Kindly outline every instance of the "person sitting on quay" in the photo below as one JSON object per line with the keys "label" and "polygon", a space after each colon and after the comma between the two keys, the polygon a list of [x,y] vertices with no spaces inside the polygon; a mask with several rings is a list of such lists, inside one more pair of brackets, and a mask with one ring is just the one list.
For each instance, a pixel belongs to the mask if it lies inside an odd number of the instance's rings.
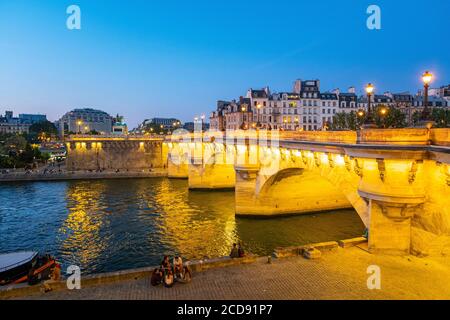
{"label": "person sitting on quay", "polygon": [[192,279],[192,274],[190,269],[188,265],[186,264],[183,268],[182,282],[185,283],[189,283]]}
{"label": "person sitting on quay", "polygon": [[164,278],[164,285],[169,288],[173,286],[174,282],[174,277],[173,273],[171,269],[170,268]]}
{"label": "person sitting on quay", "polygon": [[52,286],[50,285],[59,282],[61,279],[61,267],[59,263],[56,263],[56,264],[52,270],[50,275],[50,279],[45,281],[44,280],[43,287],[45,293],[46,293],[53,290]]}
{"label": "person sitting on quay", "polygon": [[245,252],[240,242],[239,241],[238,250],[238,254],[239,258],[241,258],[245,256]]}
{"label": "person sitting on quay", "polygon": [[162,283],[163,279],[163,269],[161,268],[155,268],[152,274],[151,279],[151,284],[152,286],[156,286]]}
{"label": "person sitting on quay", "polygon": [[166,275],[168,271],[172,269],[172,267],[170,263],[169,257],[168,256],[164,256],[164,257],[161,263],[161,267],[165,270],[164,271]]}
{"label": "person sitting on quay", "polygon": [[173,260],[173,264],[174,272],[175,277],[181,277],[183,270],[183,262],[181,257],[179,256],[175,256]]}
{"label": "person sitting on quay", "polygon": [[233,245],[232,249],[230,253],[230,257],[233,258],[239,258],[239,252],[237,246],[236,242],[235,244],[234,242]]}

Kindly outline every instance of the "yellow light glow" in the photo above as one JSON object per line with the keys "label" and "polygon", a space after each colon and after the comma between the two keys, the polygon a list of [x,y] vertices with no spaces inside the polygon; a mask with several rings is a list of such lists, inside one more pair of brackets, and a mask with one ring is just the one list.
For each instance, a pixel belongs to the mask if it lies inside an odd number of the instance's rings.
{"label": "yellow light glow", "polygon": [[336,155],[334,158],[334,161],[336,165],[345,165],[345,161],[344,157],[340,155]]}
{"label": "yellow light glow", "polygon": [[238,153],[242,153],[246,152],[246,146],[240,145],[238,145],[237,148]]}
{"label": "yellow light glow", "polygon": [[368,95],[369,93],[369,95],[373,93],[375,88],[374,87],[370,82],[369,85],[368,83],[365,89],[367,93]]}
{"label": "yellow light glow", "polygon": [[432,79],[433,79],[433,75],[428,71],[427,71],[422,75],[422,79],[425,84],[427,84],[431,83]]}

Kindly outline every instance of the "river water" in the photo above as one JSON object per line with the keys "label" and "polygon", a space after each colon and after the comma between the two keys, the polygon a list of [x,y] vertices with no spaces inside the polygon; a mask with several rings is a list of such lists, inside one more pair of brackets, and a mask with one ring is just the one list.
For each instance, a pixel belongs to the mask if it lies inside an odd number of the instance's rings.
{"label": "river water", "polygon": [[115,271],[132,268],[157,265],[164,254],[172,255],[177,253],[188,259],[194,259],[227,255],[233,242],[241,241],[247,251],[260,255],[268,255],[278,246],[304,245],[308,243],[342,239],[359,236],[363,233],[364,227],[356,212],[352,210],[260,220],[234,217],[234,191],[214,192],[188,191],[187,181],[162,178],[145,179],[72,181],[23,183],[0,183],[0,253],[27,250],[37,250],[50,253],[58,258],[64,268],[72,264],[80,266],[84,274]]}

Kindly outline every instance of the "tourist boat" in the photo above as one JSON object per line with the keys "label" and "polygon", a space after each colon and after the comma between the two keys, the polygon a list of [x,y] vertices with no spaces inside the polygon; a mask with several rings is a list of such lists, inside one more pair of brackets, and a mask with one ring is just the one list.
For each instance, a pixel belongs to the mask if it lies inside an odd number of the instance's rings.
{"label": "tourist boat", "polygon": [[[55,259],[48,255],[39,256],[38,252],[29,251],[27,252],[20,252],[4,254],[0,254],[0,285],[13,284],[19,284],[27,281],[30,283],[38,282],[49,278],[50,272],[56,263]],[[28,279],[31,270],[33,270],[33,279]]]}

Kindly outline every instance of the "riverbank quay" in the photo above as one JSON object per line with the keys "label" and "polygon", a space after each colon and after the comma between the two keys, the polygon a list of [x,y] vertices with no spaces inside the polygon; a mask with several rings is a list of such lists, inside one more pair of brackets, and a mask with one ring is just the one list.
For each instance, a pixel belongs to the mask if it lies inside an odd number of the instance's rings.
{"label": "riverbank quay", "polygon": [[139,178],[162,177],[167,177],[167,169],[152,169],[152,171],[119,171],[121,172],[111,171],[94,172],[84,171],[68,171],[49,173],[30,173],[22,172],[16,173],[0,174],[0,183],[5,182],[31,182],[54,181],[79,180],[117,179],[128,179]]}
{"label": "riverbank quay", "polygon": [[[269,264],[268,257],[252,258],[244,263],[227,258],[218,258],[213,266],[206,261],[201,264],[206,267],[197,270],[193,265],[193,281],[188,284],[176,284],[173,288],[151,287],[149,270],[145,270],[139,277],[127,271],[119,272],[117,281],[102,281],[98,277],[89,285],[89,278],[82,278],[82,288],[78,290],[69,290],[62,288],[65,284],[61,283],[61,288],[45,294],[38,290],[33,294],[24,292],[20,295],[6,294],[4,288],[0,294],[0,299],[63,300],[111,300],[115,299],[126,300],[317,300],[322,299],[339,300],[426,299],[450,299],[450,283],[445,280],[450,279],[450,256],[430,257],[375,255],[367,252],[367,242],[354,245],[326,243],[316,247],[312,246],[299,247],[289,254],[285,254],[285,258],[272,258]],[[379,289],[373,288],[372,283],[374,266],[379,268]],[[304,253],[322,246],[320,257],[304,258]],[[227,265],[222,265],[219,261],[224,259],[230,261]]]}

